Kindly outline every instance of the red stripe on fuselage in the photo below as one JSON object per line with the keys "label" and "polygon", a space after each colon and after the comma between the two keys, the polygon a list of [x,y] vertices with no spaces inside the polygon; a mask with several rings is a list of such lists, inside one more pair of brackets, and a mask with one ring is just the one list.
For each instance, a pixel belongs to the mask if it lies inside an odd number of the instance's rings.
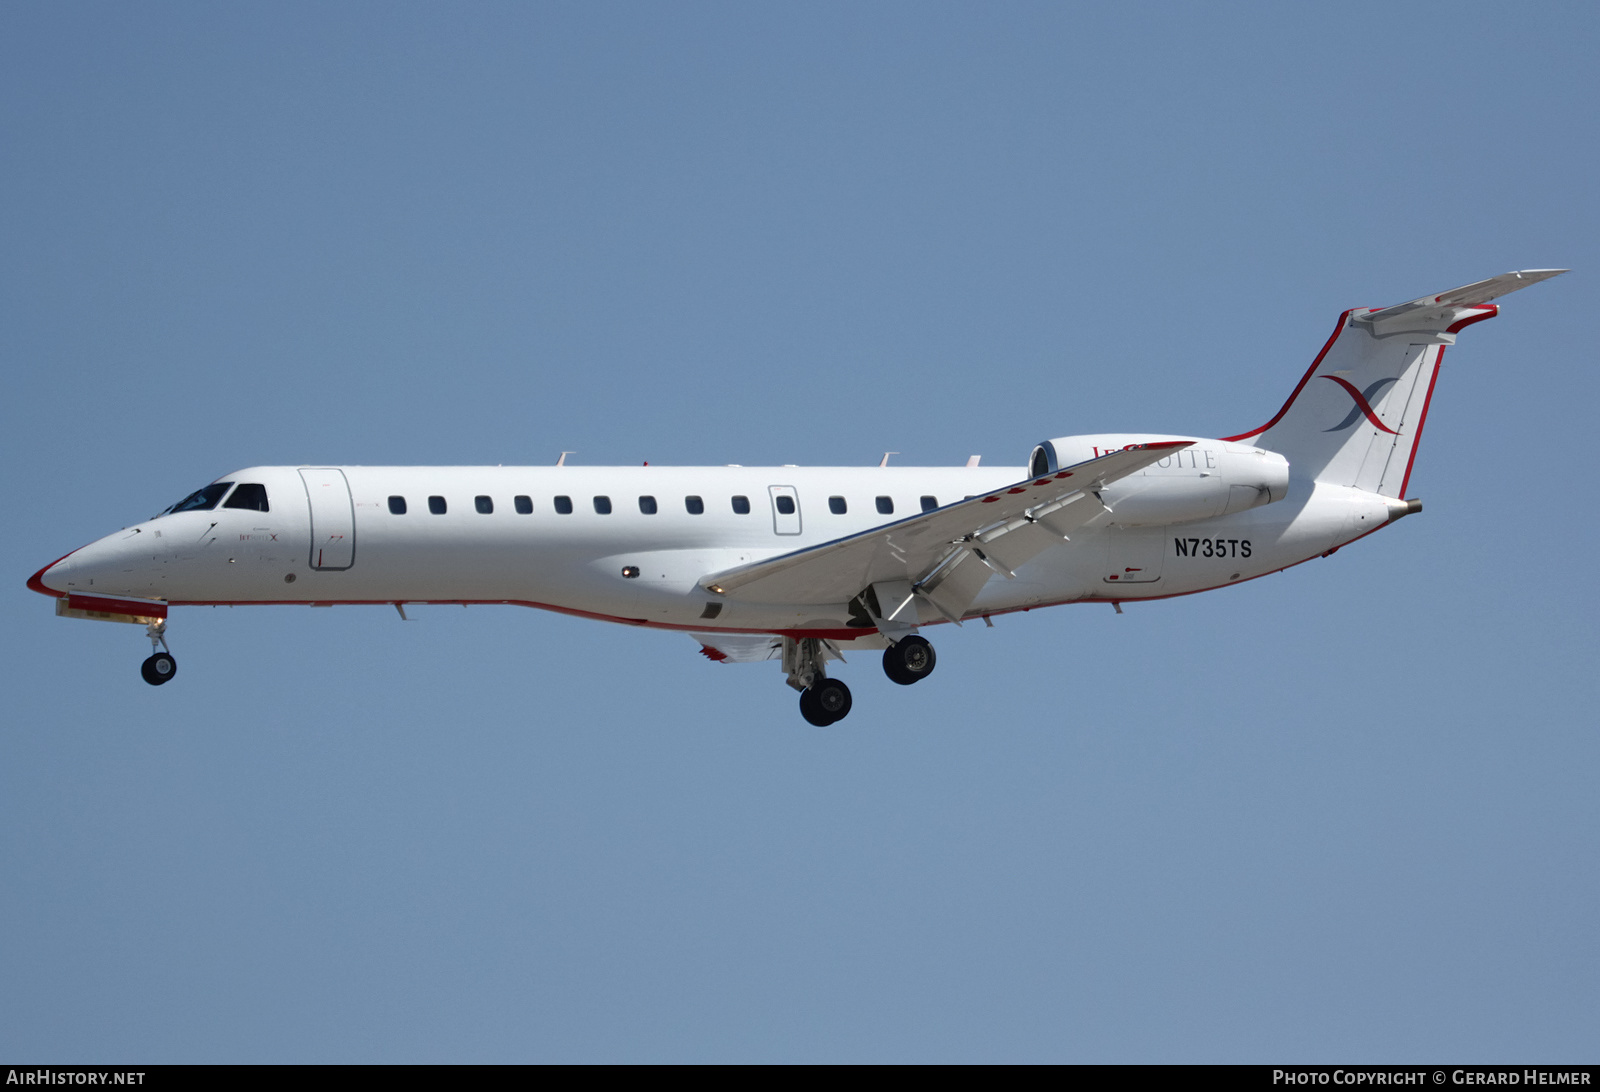
{"label": "red stripe on fuselage", "polygon": [[[449,605],[509,605],[538,609],[606,622],[687,632],[746,634],[774,634],[782,636],[854,640],[878,632],[871,627],[851,628],[802,629],[741,628],[709,626],[703,623],[685,624],[661,622],[638,618],[628,618],[538,602],[508,599],[490,599],[478,600],[456,599],[439,600],[405,599],[402,604]],[[169,600],[169,606],[317,606],[360,605],[375,606],[392,605],[396,600],[390,597],[379,599],[344,600],[332,599],[296,600]]]}

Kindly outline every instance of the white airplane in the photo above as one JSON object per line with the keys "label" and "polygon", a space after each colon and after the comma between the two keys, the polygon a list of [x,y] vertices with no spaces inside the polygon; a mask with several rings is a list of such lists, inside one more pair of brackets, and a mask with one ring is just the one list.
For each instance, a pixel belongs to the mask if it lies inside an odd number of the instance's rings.
{"label": "white airplane", "polygon": [[438,467],[253,467],[225,475],[153,518],[73,551],[30,577],[28,587],[55,598],[59,616],[145,624],[153,652],[141,669],[147,683],[165,684],[177,669],[164,638],[170,606],[392,604],[404,618],[406,603],[511,604],[687,633],[717,662],[779,661],[807,722],[828,726],[849,714],[852,694],[825,666],[854,650],[883,650],[883,668],[895,683],[914,684],[933,672],[936,656],[921,627],[1070,602],[1121,602],[1195,593],[1252,579],[1336,550],[1422,507],[1404,497],[1445,346],[1465,327],[1498,314],[1490,300],[1566,271],[1527,269],[1384,309],[1349,309],[1283,406],[1263,427],[1225,438],[1105,433],[1055,438],[1035,445],[1026,466],[930,468],[878,467],[577,467]]}

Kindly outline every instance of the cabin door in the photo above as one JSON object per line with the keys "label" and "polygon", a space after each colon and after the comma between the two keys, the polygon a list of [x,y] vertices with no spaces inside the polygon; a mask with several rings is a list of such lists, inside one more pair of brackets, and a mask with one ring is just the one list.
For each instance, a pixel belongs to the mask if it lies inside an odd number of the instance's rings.
{"label": "cabin door", "polygon": [[353,565],[355,546],[355,531],[352,499],[347,480],[341,470],[334,468],[307,468],[299,471],[307,492],[311,525],[309,565],[316,570],[345,570]]}

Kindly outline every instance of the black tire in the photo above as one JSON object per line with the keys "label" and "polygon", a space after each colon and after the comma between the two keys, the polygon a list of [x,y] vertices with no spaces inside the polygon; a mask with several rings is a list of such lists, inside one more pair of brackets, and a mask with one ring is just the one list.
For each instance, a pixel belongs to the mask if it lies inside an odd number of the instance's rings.
{"label": "black tire", "polygon": [[146,659],[141,666],[141,674],[144,680],[151,685],[156,686],[162,685],[172,679],[176,672],[176,661],[169,653],[161,652],[153,655]]}
{"label": "black tire", "polygon": [[825,727],[831,725],[833,721],[820,707],[817,698],[817,692],[815,688],[809,688],[801,692],[799,700],[800,711],[804,719],[809,723],[818,727]]}
{"label": "black tire", "polygon": [[850,690],[843,682],[836,679],[823,679],[810,689],[815,690],[817,708],[827,717],[830,724],[843,720],[850,712],[853,702]]}
{"label": "black tire", "polygon": [[932,645],[925,639],[915,635],[904,637],[885,651],[883,663],[886,675],[894,682],[901,685],[911,685],[929,676],[936,666],[936,654]]}

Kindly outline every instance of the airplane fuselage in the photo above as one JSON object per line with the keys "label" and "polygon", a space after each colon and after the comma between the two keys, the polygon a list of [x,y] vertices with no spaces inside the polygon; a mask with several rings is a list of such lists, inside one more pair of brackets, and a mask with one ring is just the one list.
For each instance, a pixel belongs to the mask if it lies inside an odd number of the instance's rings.
{"label": "airplane fuselage", "polygon": [[[876,634],[851,626],[846,604],[723,602],[700,585],[709,574],[826,543],[1010,485],[1027,474],[1025,467],[344,467],[248,467],[217,481],[262,486],[266,509],[229,507],[232,489],[203,509],[166,513],[88,545],[39,574],[44,587],[63,594],[160,600],[171,606],[195,604],[509,603],[696,632],[800,633],[849,640]],[[1223,516],[1131,525],[1118,517],[1157,493],[1223,507],[1228,488],[1214,502],[1202,499],[1223,455],[1246,446],[1199,439],[1192,448],[1104,490],[1108,512],[1006,577],[991,579],[965,614],[976,616],[1082,600],[1121,601],[1191,593],[1263,575],[1326,552],[1387,522],[1393,504],[1359,491],[1292,481],[1282,500]],[[1109,451],[1149,437],[1081,437],[1088,447]]]}
{"label": "airplane fuselage", "polygon": [[1056,437],[1035,445],[1024,466],[878,467],[252,467],[217,480],[159,516],[83,547],[34,574],[28,586],[56,599],[59,616],[146,624],[153,652],[140,671],[153,686],[172,680],[177,667],[165,639],[168,606],[267,604],[414,603],[513,604],[688,632],[711,660],[779,661],[807,722],[825,727],[849,715],[851,691],[826,668],[847,649],[881,649],[887,677],[906,686],[931,676],[937,655],[919,627],[1069,602],[1122,602],[1195,593],[1258,577],[1324,554],[1422,508],[1406,495],[1444,353],[1461,331],[1499,313],[1492,300],[1562,273],[1562,269],[1516,271],[1390,307],[1348,309],[1278,412],[1258,429],[1227,438],[1109,434]]}

